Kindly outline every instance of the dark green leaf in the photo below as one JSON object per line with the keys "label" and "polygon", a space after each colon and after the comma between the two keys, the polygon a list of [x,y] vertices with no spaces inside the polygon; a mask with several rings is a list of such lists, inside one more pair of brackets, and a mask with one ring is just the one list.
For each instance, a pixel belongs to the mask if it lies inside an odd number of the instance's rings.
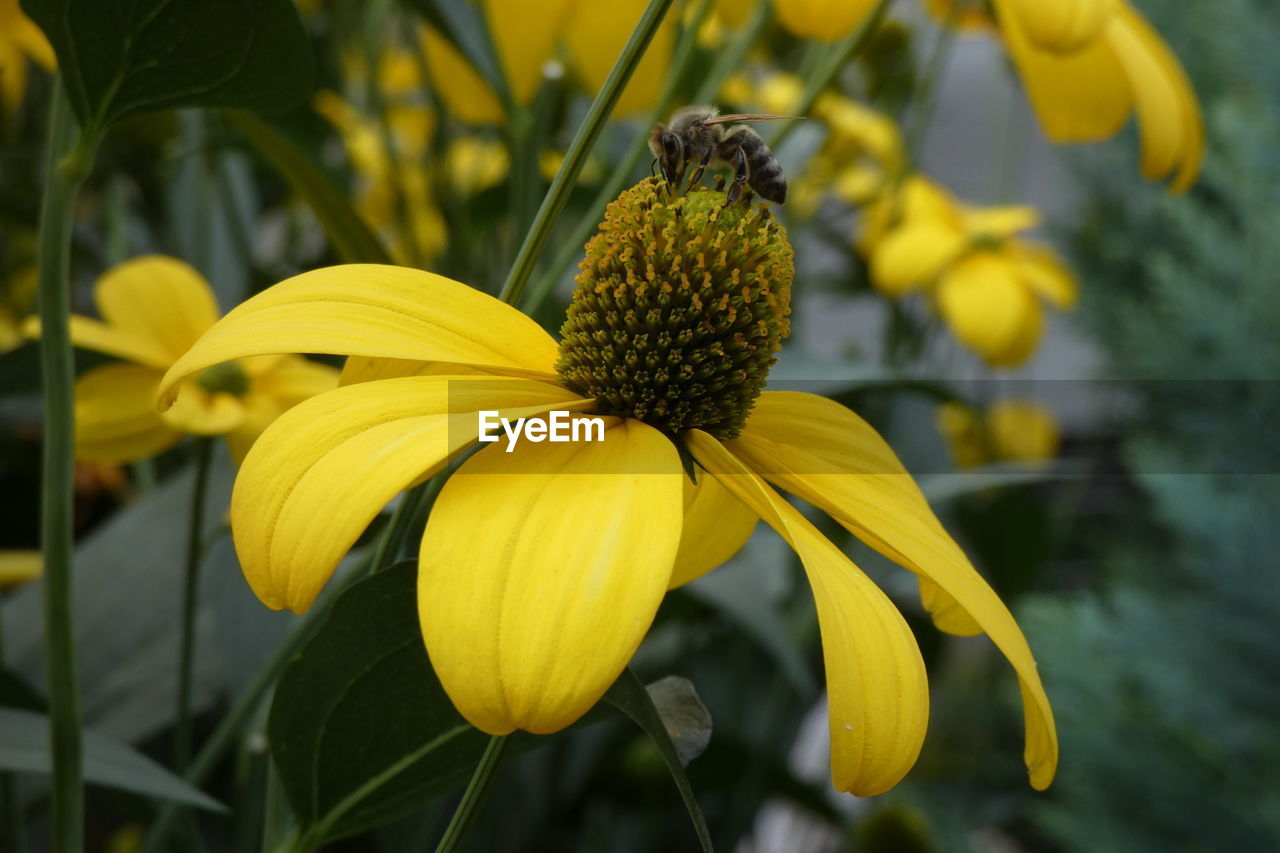
{"label": "dark green leaf", "polygon": [[47,710],[47,704],[45,700],[40,694],[27,680],[17,673],[7,668],[0,668],[0,706],[10,708],[38,712],[43,712]]}
{"label": "dark green leaf", "polygon": [[92,132],[101,132],[120,117],[143,111],[188,106],[232,106],[260,110],[284,110],[300,103],[312,88],[314,71],[310,45],[291,0],[23,0],[22,7],[47,35],[54,48],[70,100],[81,123]]}
{"label": "dark green leaf", "polygon": [[266,160],[272,164],[314,211],[339,257],[347,263],[391,263],[390,255],[377,237],[350,204],[345,196],[309,158],[303,150],[268,125],[243,112],[227,111],[225,119],[244,136]]}
{"label": "dark green leaf", "polygon": [[295,814],[306,831],[321,838],[348,834],[420,808],[433,797],[467,780],[489,739],[461,719],[437,680],[423,646],[417,614],[416,564],[408,561],[366,578],[342,594],[316,635],[282,675],[272,704],[268,731],[275,763]]}
{"label": "dark green leaf", "polygon": [[[153,761],[124,744],[87,730],[84,734],[83,773],[88,782],[153,797],[168,799],[213,811],[225,811],[224,807]],[[51,766],[48,717],[41,713],[9,708],[0,708],[0,769],[30,773],[49,774]]]}
{"label": "dark green leaf", "polygon": [[663,757],[688,811],[703,850],[710,853],[713,849],[708,829],[687,777],[677,749],[668,730],[668,724],[664,721],[649,692],[634,673],[628,668],[618,679],[605,695],[604,700],[623,711],[648,734]]}

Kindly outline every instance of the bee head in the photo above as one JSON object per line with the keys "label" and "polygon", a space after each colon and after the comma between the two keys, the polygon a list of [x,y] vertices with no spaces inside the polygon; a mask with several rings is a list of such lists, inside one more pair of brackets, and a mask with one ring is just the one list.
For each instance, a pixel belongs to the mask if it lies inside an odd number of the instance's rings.
{"label": "bee head", "polygon": [[664,177],[669,183],[675,183],[684,159],[684,144],[678,135],[672,132],[664,125],[658,124],[649,136],[648,146],[651,152],[660,164]]}

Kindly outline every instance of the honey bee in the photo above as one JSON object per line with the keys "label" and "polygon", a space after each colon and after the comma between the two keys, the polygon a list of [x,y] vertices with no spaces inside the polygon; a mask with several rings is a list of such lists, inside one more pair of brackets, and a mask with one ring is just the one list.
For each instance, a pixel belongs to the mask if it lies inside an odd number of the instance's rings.
{"label": "honey bee", "polygon": [[725,124],[781,120],[793,117],[757,114],[735,114],[719,115],[715,106],[688,106],[675,111],[667,124],[658,124],[649,135],[648,146],[660,165],[665,179],[671,187],[678,189],[690,164],[695,164],[696,168],[690,180],[691,186],[698,182],[708,164],[729,166],[734,169],[735,177],[726,201],[731,204],[741,198],[748,186],[764,199],[782,204],[786,197],[786,181],[778,160],[756,131],[744,124],[726,130]]}

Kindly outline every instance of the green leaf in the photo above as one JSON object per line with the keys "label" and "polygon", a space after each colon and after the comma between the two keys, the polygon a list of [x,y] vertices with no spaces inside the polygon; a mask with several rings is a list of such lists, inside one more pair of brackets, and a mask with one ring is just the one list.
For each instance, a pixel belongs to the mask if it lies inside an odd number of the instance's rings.
{"label": "green leaf", "polygon": [[620,709],[648,734],[663,757],[688,811],[703,850],[707,853],[711,853],[713,847],[706,823],[688,780],[679,753],[669,730],[650,693],[631,670],[627,668],[604,696],[604,701]]}
{"label": "green leaf", "polygon": [[490,738],[464,722],[438,682],[424,648],[417,616],[416,563],[407,561],[360,581],[340,596],[319,631],[281,676],[272,705],[268,730],[273,755],[287,795],[304,832],[317,841],[346,835],[419,809],[433,797],[465,783]]}
{"label": "green leaf", "polygon": [[120,118],[137,112],[188,106],[230,106],[270,111],[287,109],[303,101],[313,85],[314,63],[306,34],[291,0],[23,0],[22,6],[50,39],[75,113],[88,133],[99,133]]}
{"label": "green leaf", "polygon": [[[152,797],[167,799],[212,811],[225,812],[224,806],[188,784],[155,762],[124,744],[91,731],[84,731],[84,777],[88,782]],[[51,769],[48,717],[43,713],[10,708],[0,708],[0,769],[19,772],[49,774]]]}
{"label": "green leaf", "polygon": [[310,159],[304,151],[269,125],[244,112],[226,111],[224,118],[243,135],[266,160],[273,165],[314,211],[340,259],[348,263],[392,263],[390,255],[376,235],[354,209],[345,196]]}

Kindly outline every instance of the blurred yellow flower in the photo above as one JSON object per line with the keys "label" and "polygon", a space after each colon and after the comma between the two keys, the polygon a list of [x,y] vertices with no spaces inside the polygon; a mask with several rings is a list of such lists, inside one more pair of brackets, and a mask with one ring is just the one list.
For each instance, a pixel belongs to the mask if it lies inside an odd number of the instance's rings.
{"label": "blurred yellow flower", "polygon": [[[1194,89],[1176,56],[1128,0],[991,0],[1006,48],[1014,61],[1046,136],[1059,144],[1105,140],[1118,132],[1135,112],[1141,134],[1141,172],[1149,180],[1172,177],[1171,190],[1181,192],[1193,185],[1202,164],[1205,143],[1202,113]],[[946,16],[947,0],[932,0],[928,4],[935,13]]]}
{"label": "blurred yellow flower", "polygon": [[[75,385],[76,459],[94,462],[126,463],[153,456],[177,444],[186,435],[225,436],[233,455],[240,460],[266,426],[296,403],[337,385],[338,371],[295,355],[274,355],[212,365],[184,383],[184,401],[161,415],[155,409],[156,390],[165,372],[220,316],[212,291],[197,271],[180,260],[163,256],[144,256],[119,264],[104,273],[95,286],[95,300],[103,320],[74,315],[70,318],[73,345],[122,359],[83,373]],[[31,323],[30,332],[38,333],[38,322]]]}
{"label": "blurred yellow flower", "polygon": [[[572,68],[588,93],[593,96],[600,90],[648,4],[646,0],[615,0],[609,3],[580,0],[569,18],[565,34],[565,42]],[[620,97],[613,114],[620,118],[651,110],[657,106],[657,101],[670,67],[670,58],[674,47],[677,15],[668,14],[653,37],[636,69]]]}
{"label": "blurred yellow flower", "polygon": [[[531,103],[543,79],[543,66],[555,56],[555,49],[571,20],[584,14],[592,18],[599,38],[609,41],[617,28],[619,20],[628,18],[632,6],[625,0],[603,3],[590,0],[483,0],[485,17],[501,61],[503,73],[516,103],[525,107]],[[609,59],[610,68],[626,36]],[[635,19],[626,22],[628,37]]]}
{"label": "blurred yellow flower", "polygon": [[1056,419],[1050,410],[1038,401],[1009,398],[997,401],[982,411],[961,403],[948,403],[939,407],[936,417],[939,430],[947,441],[954,465],[959,468],[971,468],[999,462],[1012,462],[1041,467],[1056,457],[1060,444],[1060,430]]}
{"label": "blurred yellow flower", "polygon": [[[559,346],[532,318],[464,284],[419,270],[366,264],[307,272],[253,297],[213,327],[171,368],[162,385],[161,406],[212,364],[282,352],[326,352],[349,355],[345,385],[306,402],[274,423],[246,458],[232,495],[231,524],[240,562],[256,594],[270,607],[306,610],[365,527],[388,501],[478,441],[480,410],[535,419],[552,410],[598,415],[606,424],[600,441],[500,444],[480,449],[449,478],[433,506],[419,552],[419,610],[425,645],[442,685],[463,716],[486,733],[563,730],[593,706],[632,658],[667,590],[712,570],[739,549],[762,518],[797,551],[814,592],[826,669],[834,786],[868,796],[892,787],[915,762],[928,721],[927,677],[912,632],[890,600],[767,480],[826,512],[860,539],[930,583],[932,601],[964,616],[969,632],[986,632],[1014,666],[1024,699],[1027,764],[1032,785],[1043,790],[1056,772],[1057,742],[1052,713],[1026,642],[1012,615],[942,527],[895,454],[870,425],[836,402],[805,393],[760,391],[788,326],[792,255],[783,230],[753,209],[725,209],[724,194],[702,189],[670,201],[647,179],[617,199],[588,250]],[[600,336],[643,308],[654,334]],[[696,484],[683,472],[681,447],[700,465]],[[633,249],[649,233],[665,235],[662,244]],[[721,247],[715,265],[700,257],[708,244]]]}
{"label": "blurred yellow flower", "polygon": [[463,197],[470,197],[499,184],[506,178],[511,163],[506,147],[499,141],[470,136],[463,136],[455,139],[448,146],[445,156],[445,171],[456,193]]}
{"label": "blurred yellow flower", "polygon": [[1026,207],[975,208],[961,205],[921,175],[909,177],[900,192],[886,194],[873,202],[864,226],[875,236],[860,241],[868,255],[871,280],[878,290],[894,298],[928,288],[943,318],[959,340],[978,353],[992,366],[1020,365],[1035,349],[1043,327],[1041,299],[1064,311],[1074,305],[1078,288],[1069,270],[1049,249],[1015,236],[1039,223],[1037,211]]}
{"label": "blurred yellow flower", "polygon": [[446,39],[430,27],[424,27],[421,33],[423,52],[434,94],[439,98],[451,115],[466,124],[477,125],[502,124],[506,115],[501,102],[486,81]]}
{"label": "blurred yellow flower", "polygon": [[29,61],[33,61],[48,70],[54,70],[56,63],[55,55],[43,32],[23,13],[18,0],[0,0],[0,103],[7,111],[15,110],[20,104],[25,93]]}
{"label": "blurred yellow flower", "polygon": [[786,30],[799,37],[828,42],[838,41],[851,33],[867,16],[876,4],[876,0],[774,0],[774,8],[778,21]]}
{"label": "blurred yellow flower", "polygon": [[27,583],[41,576],[43,569],[43,562],[42,553],[38,550],[0,550],[0,591],[12,588]]}

